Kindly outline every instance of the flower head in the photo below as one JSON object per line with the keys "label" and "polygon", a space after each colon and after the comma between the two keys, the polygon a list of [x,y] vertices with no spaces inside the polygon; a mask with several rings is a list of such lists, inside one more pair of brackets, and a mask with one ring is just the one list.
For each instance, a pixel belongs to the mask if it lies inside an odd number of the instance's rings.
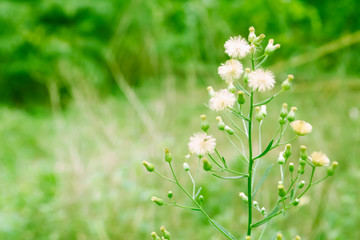
{"label": "flower head", "polygon": [[232,107],[234,104],[236,100],[236,98],[234,94],[230,92],[226,89],[222,89],[214,94],[210,99],[209,102],[210,110],[221,111],[227,108],[228,107]]}
{"label": "flower head", "polygon": [[268,70],[266,70],[258,69],[254,71],[249,73],[248,76],[248,80],[249,88],[250,86],[253,90],[254,91],[256,90],[260,92],[264,92],[270,90],[274,87],[275,81],[274,76],[272,72]]}
{"label": "flower head", "polygon": [[227,84],[233,83],[233,81],[239,79],[241,75],[243,72],[243,67],[241,63],[237,60],[233,59],[231,59],[227,61],[218,68],[218,73],[224,81],[225,80]]}
{"label": "flower head", "polygon": [[294,131],[297,135],[303,136],[311,132],[312,130],[312,125],[304,121],[300,120],[297,120],[290,123],[290,124]]}
{"label": "flower head", "polygon": [[250,52],[250,46],[246,40],[240,36],[236,36],[238,37],[232,37],[227,41],[226,41],[224,46],[225,48],[225,53],[229,55],[230,57],[235,58],[239,58],[239,59],[243,58],[249,54]]}
{"label": "flower head", "polygon": [[190,140],[188,144],[189,151],[192,153],[203,156],[204,155],[209,153],[213,153],[216,145],[216,139],[211,136],[210,136],[205,133],[195,133],[194,136],[190,137]]}
{"label": "flower head", "polygon": [[330,162],[329,158],[323,153],[321,152],[314,152],[311,154],[311,158],[312,162],[314,165],[319,167],[324,166],[329,166]]}

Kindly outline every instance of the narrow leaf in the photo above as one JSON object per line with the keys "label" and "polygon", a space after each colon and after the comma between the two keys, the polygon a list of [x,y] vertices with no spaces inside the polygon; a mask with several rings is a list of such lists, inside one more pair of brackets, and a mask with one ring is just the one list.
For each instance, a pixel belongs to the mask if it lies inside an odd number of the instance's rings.
{"label": "narrow leaf", "polygon": [[191,210],[196,211],[201,211],[201,209],[197,208],[191,208]]}
{"label": "narrow leaf", "polygon": [[253,199],[256,193],[259,189],[265,180],[267,176],[268,176],[270,172],[272,167],[273,167],[273,164],[271,164],[266,170],[262,177],[261,178],[259,182],[255,188],[253,193],[252,195]]}
{"label": "narrow leaf", "polygon": [[257,227],[264,224],[269,221],[274,217],[280,214],[282,212],[278,212],[272,215],[267,216],[266,218],[250,226],[253,228]]}
{"label": "narrow leaf", "polygon": [[290,198],[291,200],[289,201],[292,201],[294,197],[294,189],[291,190]]}
{"label": "narrow leaf", "polygon": [[200,187],[197,192],[194,198],[196,198],[200,193],[202,189],[202,187]]}
{"label": "narrow leaf", "polygon": [[216,221],[212,219],[212,221],[220,230],[221,228],[221,230],[228,238],[232,240],[236,240],[236,238],[226,229],[222,226]]}
{"label": "narrow leaf", "polygon": [[236,176],[220,176],[216,174],[213,173],[212,175],[219,178],[224,179],[230,180],[233,179],[238,179],[246,177],[246,175]]}
{"label": "narrow leaf", "polygon": [[270,151],[273,143],[274,139],[272,139],[264,151],[259,155],[252,160],[255,160],[262,157],[263,156]]}
{"label": "narrow leaf", "polygon": [[254,104],[255,108],[257,106],[260,106],[268,103],[275,97],[273,96],[265,100],[258,103]]}

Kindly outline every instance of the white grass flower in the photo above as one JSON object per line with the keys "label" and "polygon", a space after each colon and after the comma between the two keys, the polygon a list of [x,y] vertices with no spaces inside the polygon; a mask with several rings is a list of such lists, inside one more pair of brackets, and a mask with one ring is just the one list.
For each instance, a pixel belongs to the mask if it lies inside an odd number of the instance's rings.
{"label": "white grass flower", "polygon": [[297,120],[290,123],[290,124],[294,131],[297,135],[303,136],[311,132],[312,130],[312,125],[304,121],[300,120]]}
{"label": "white grass flower", "polygon": [[239,79],[244,71],[243,69],[243,65],[237,60],[233,59],[231,59],[227,61],[219,67],[218,68],[218,73],[225,82],[229,84],[233,83],[233,81]]}
{"label": "white grass flower", "polygon": [[190,140],[188,144],[189,151],[192,153],[203,156],[209,153],[213,153],[216,145],[216,139],[214,138],[210,135],[210,136],[205,133],[194,133],[194,136],[190,137]]}
{"label": "white grass flower", "polygon": [[268,70],[258,69],[254,71],[249,73],[248,76],[248,84],[252,89],[254,91],[256,90],[260,92],[264,92],[270,90],[274,87],[275,81],[273,73],[270,71]]}
{"label": "white grass flower", "polygon": [[311,158],[312,162],[314,165],[319,167],[324,166],[329,166],[330,162],[329,158],[323,153],[321,152],[314,152],[311,154]]}
{"label": "white grass flower", "polygon": [[220,111],[224,110],[228,107],[232,107],[234,104],[236,100],[236,99],[235,95],[226,89],[222,89],[214,94],[210,99],[209,101],[209,105],[210,109],[216,111]]}
{"label": "white grass flower", "polygon": [[240,36],[236,36],[238,37],[232,37],[227,41],[226,41],[224,45],[225,49],[225,53],[229,55],[231,57],[240,59],[246,57],[250,52],[250,47],[249,43],[245,39]]}

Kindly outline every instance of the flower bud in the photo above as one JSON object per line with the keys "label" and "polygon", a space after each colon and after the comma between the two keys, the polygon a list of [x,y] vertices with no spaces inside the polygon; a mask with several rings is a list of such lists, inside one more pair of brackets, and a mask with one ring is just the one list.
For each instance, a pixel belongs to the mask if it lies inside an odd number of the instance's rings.
{"label": "flower bud", "polygon": [[232,84],[234,83],[229,83],[228,86],[229,93],[230,92],[235,94],[236,90],[236,87]]}
{"label": "flower bud", "polygon": [[291,151],[291,144],[287,144],[286,143],[285,148],[284,154],[286,159],[289,158],[292,152]]}
{"label": "flower bud", "polygon": [[289,163],[289,171],[292,172],[294,171],[294,165],[291,161],[291,163]]}
{"label": "flower bud", "polygon": [[252,240],[251,236],[246,236],[245,240]]}
{"label": "flower bud", "polygon": [[154,171],[154,167],[153,164],[150,163],[146,161],[143,161],[142,163],[145,167],[147,171],[152,172]]}
{"label": "flower bud", "polygon": [[170,200],[173,196],[173,195],[172,191],[169,191],[168,193],[168,197]]}
{"label": "flower bud", "polygon": [[300,201],[298,198],[296,198],[293,203],[294,207],[295,206],[299,205]]}
{"label": "flower bud", "polygon": [[255,40],[254,43],[256,44],[260,44],[265,37],[265,35],[264,34],[260,34]]}
{"label": "flower bud", "polygon": [[268,215],[267,214],[265,207],[262,207],[261,210],[261,214],[264,216]]}
{"label": "flower bud", "polygon": [[253,43],[256,39],[255,29],[252,25],[249,29],[249,33],[250,32],[248,37],[248,41],[251,43]]}
{"label": "flower bud", "polygon": [[268,55],[272,54],[276,49],[280,48],[280,44],[273,45],[274,41],[273,39],[270,39],[267,46],[266,46],[265,50],[265,54]]}
{"label": "flower bud", "polygon": [[207,131],[209,128],[209,124],[207,120],[206,115],[202,115],[200,116],[201,120],[201,128],[204,132],[208,132]]}
{"label": "flower bud", "polygon": [[335,170],[337,167],[338,166],[338,162],[334,161],[330,166],[327,171],[328,176],[333,176],[335,174]]}
{"label": "flower bud", "polygon": [[200,195],[199,197],[199,201],[202,205],[204,201],[204,196],[202,195]]}
{"label": "flower bud", "polygon": [[280,181],[278,185],[278,195],[283,198],[286,194],[286,192],[284,188],[283,183]]}
{"label": "flower bud", "polygon": [[254,54],[256,50],[256,46],[253,44],[251,44],[250,47],[250,53],[253,54]]}
{"label": "flower bud", "polygon": [[256,114],[255,115],[255,119],[260,122],[261,121],[263,120],[263,117],[261,113],[260,112],[261,109],[260,106],[256,106],[255,109]]}
{"label": "flower bud", "polygon": [[162,227],[160,229],[163,234],[163,238],[169,240],[170,240],[171,235],[170,234],[165,228],[164,226],[160,226]]}
{"label": "flower bud", "polygon": [[291,106],[290,111],[287,117],[288,121],[291,122],[295,120],[295,113],[297,109],[296,107],[292,107]]}
{"label": "flower bud", "polygon": [[300,147],[300,158],[303,160],[307,160],[308,156],[306,149],[307,150],[306,146],[302,145]]}
{"label": "flower bud", "polygon": [[247,84],[248,80],[248,75],[251,71],[250,68],[245,68],[245,70],[243,78],[245,84]]}
{"label": "flower bud", "polygon": [[[300,175],[304,174],[305,169],[305,165],[299,165],[299,167],[297,171]],[[300,162],[301,164],[301,161]]]}
{"label": "flower bud", "polygon": [[297,235],[294,240],[301,240],[301,237]]}
{"label": "flower bud", "polygon": [[210,164],[206,158],[204,158],[202,159],[203,165],[203,169],[206,171],[210,171],[212,169],[212,165]]}
{"label": "flower bud", "polygon": [[266,105],[261,105],[263,106],[259,106],[255,107],[256,114],[255,116],[256,120],[260,121],[259,122],[261,121],[267,116]]}
{"label": "flower bud", "polygon": [[184,162],[183,164],[183,168],[186,172],[190,170],[190,168],[188,164],[189,163]]}
{"label": "flower bud", "polygon": [[283,235],[280,233],[279,232],[276,236],[276,240],[282,240],[283,239]]}
{"label": "flower bud", "polygon": [[210,97],[214,96],[215,92],[211,86],[207,87],[207,89],[209,96]]}
{"label": "flower bud", "polygon": [[303,180],[299,182],[298,187],[300,189],[304,187],[305,183],[305,181]]}
{"label": "flower bud", "polygon": [[234,134],[234,130],[230,128],[230,127],[226,125],[224,129],[228,134],[233,135]]}
{"label": "flower bud", "polygon": [[279,123],[280,125],[284,125],[286,123],[286,119],[281,117],[279,117]]}
{"label": "flower bud", "polygon": [[280,152],[279,155],[277,162],[278,164],[283,165],[284,164],[286,160],[284,156],[284,152]]}
{"label": "flower bud", "polygon": [[242,91],[238,91],[237,94],[237,102],[241,105],[245,103],[245,101],[244,92]]}
{"label": "flower bud", "polygon": [[253,201],[253,207],[258,208],[259,206],[258,202],[257,201]]}
{"label": "flower bud", "polygon": [[153,240],[161,240],[161,238],[154,232],[152,232],[151,235],[153,238]]}
{"label": "flower bud", "polygon": [[221,117],[219,116],[217,116],[216,119],[218,121],[218,125],[217,125],[219,130],[223,131],[225,128],[225,123],[223,122]]}
{"label": "flower bud", "polygon": [[239,193],[240,198],[242,198],[242,199],[246,204],[248,201],[248,197],[242,192]]}
{"label": "flower bud", "polygon": [[157,197],[153,196],[151,199],[151,201],[152,201],[158,205],[158,206],[162,206],[164,203],[165,202],[161,199]]}
{"label": "flower bud", "polygon": [[169,163],[172,161],[172,155],[167,147],[166,149],[165,147],[165,161]]}
{"label": "flower bud", "polygon": [[287,110],[288,106],[287,103],[283,103],[282,108],[280,113],[280,117],[283,118],[285,118],[286,117],[288,113],[288,108]]}
{"label": "flower bud", "polygon": [[290,89],[291,87],[291,83],[294,78],[294,76],[292,75],[288,75],[287,79],[284,81],[283,82],[281,85],[282,89],[285,91]]}

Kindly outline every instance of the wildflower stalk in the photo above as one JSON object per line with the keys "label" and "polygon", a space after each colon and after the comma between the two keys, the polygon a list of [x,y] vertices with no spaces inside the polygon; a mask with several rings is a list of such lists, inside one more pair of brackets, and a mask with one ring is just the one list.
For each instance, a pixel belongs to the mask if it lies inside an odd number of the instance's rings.
{"label": "wildflower stalk", "polygon": [[[250,110],[248,120],[249,118],[248,125],[248,135],[249,155],[248,178],[248,220],[247,235],[251,237],[251,233],[252,213],[252,182],[253,164],[254,160],[252,158],[252,133],[253,103],[253,91],[251,91],[250,98]],[[254,70],[254,61],[252,58],[252,64]]]}
{"label": "wildflower stalk", "polygon": [[[270,39],[265,49],[264,54],[259,57],[254,57],[256,51],[262,49],[260,44],[265,35],[256,36],[254,27],[250,27],[249,42],[240,36],[231,38],[225,44],[225,51],[231,58],[218,68],[219,75],[229,86],[225,89],[216,92],[211,86],[207,88],[210,97],[209,102],[209,109],[218,112],[223,112],[235,129],[230,128],[219,116],[216,117],[218,130],[222,131],[230,143],[241,156],[241,160],[248,168],[243,173],[229,168],[226,160],[216,147],[216,139],[209,134],[209,125],[205,115],[201,115],[201,128],[203,132],[194,134],[190,139],[188,146],[190,154],[185,157],[197,156],[199,161],[196,173],[193,178],[190,172],[189,164],[185,162],[183,166],[192,183],[192,191],[187,191],[179,182],[171,164],[172,156],[169,149],[165,148],[165,160],[169,165],[174,179],[167,177],[156,171],[151,163],[143,161],[143,164],[148,172],[152,172],[177,185],[193,203],[194,207],[177,204],[172,198],[172,191],[168,196],[171,202],[167,204],[161,199],[154,196],[151,200],[159,206],[165,205],[183,208],[201,212],[208,221],[223,235],[228,239],[232,240],[236,239],[232,234],[209,216],[203,208],[204,197],[200,194],[203,187],[196,188],[196,181],[200,167],[201,160],[205,171],[220,179],[229,180],[247,179],[247,197],[242,191],[239,195],[248,207],[247,235],[246,239],[251,239],[252,229],[268,223],[271,219],[283,213],[300,203],[300,198],[314,185],[335,174],[335,169],[339,164],[335,161],[330,165],[330,159],[321,152],[313,152],[310,156],[306,151],[306,146],[301,146],[298,171],[294,173],[294,163],[290,162],[287,168],[288,160],[292,155],[290,143],[299,137],[309,134],[312,130],[311,124],[301,120],[295,120],[296,107],[291,107],[289,113],[288,106],[285,102],[280,112],[279,126],[272,138],[266,146],[262,146],[262,123],[267,114],[265,106],[281,93],[290,89],[294,75],[288,75],[281,85],[281,90],[269,98],[259,102],[254,102],[254,92],[267,92],[275,87],[275,77],[271,71],[260,68],[272,52],[279,48],[279,44],[274,45],[274,40]],[[280,173],[277,191],[278,199],[269,213],[255,201],[255,195],[270,172],[273,164],[270,164],[255,187],[254,185],[257,167],[261,159],[272,150],[285,144],[285,150],[280,152],[277,162],[280,168]],[[258,155],[253,157],[253,142],[254,134],[253,129],[254,119],[259,123],[258,135]],[[315,169],[324,166],[328,166],[327,175],[314,182]],[[240,60],[250,55],[251,68],[244,68]],[[260,212],[264,218],[253,223],[253,208]],[[303,181],[306,164],[312,169],[309,181]],[[288,140],[282,139],[290,126],[296,135]],[[247,116],[243,113],[243,105],[249,101],[249,108]],[[214,168],[204,156],[207,155],[214,164]],[[240,141],[240,146],[235,145],[234,137]],[[239,81],[243,74],[244,87]],[[244,144],[248,140],[248,149],[246,152]],[[266,229],[265,225],[259,239],[263,236]],[[243,133],[246,137],[243,142],[241,137]],[[239,121],[232,120],[235,115]],[[237,102],[237,108],[233,107]],[[290,183],[286,182],[290,177]],[[307,187],[303,188],[307,182]],[[158,239],[152,234],[154,239]]]}

